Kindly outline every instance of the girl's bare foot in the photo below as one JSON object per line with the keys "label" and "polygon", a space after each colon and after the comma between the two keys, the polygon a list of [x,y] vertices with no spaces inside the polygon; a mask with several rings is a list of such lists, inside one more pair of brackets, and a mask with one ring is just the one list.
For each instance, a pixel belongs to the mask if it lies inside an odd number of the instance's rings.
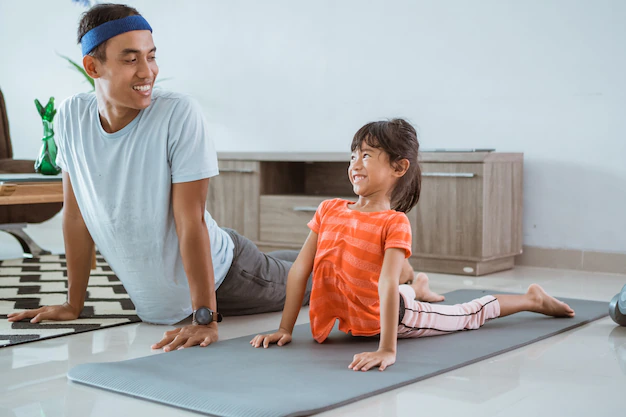
{"label": "girl's bare foot", "polygon": [[532,301],[535,307],[532,311],[555,317],[574,317],[575,313],[571,307],[565,303],[556,299],[545,292],[542,287],[536,284],[531,284],[528,289],[527,294]]}
{"label": "girl's bare foot", "polygon": [[416,299],[420,301],[429,302],[436,302],[443,301],[445,297],[430,290],[429,285],[429,280],[427,275],[423,273],[417,273],[415,277],[410,285],[414,290],[416,294]]}

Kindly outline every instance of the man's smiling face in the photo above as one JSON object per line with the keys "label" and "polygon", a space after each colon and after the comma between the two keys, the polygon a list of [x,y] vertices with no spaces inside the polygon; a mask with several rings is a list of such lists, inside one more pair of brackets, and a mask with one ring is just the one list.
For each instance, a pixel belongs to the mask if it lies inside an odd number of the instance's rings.
{"label": "man's smiling face", "polygon": [[96,61],[96,66],[99,77],[99,89],[106,101],[114,107],[138,110],[146,108],[150,105],[153,86],[159,71],[155,56],[156,48],[153,41],[152,34],[149,30],[139,30],[123,33],[108,40],[106,46],[106,62]]}

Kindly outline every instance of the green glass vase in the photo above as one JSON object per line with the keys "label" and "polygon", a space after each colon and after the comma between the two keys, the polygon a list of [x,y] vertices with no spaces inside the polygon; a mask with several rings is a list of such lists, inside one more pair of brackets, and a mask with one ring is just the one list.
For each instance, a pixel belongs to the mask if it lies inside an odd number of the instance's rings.
{"label": "green glass vase", "polygon": [[54,99],[52,96],[44,108],[37,98],[35,102],[38,111],[42,119],[44,131],[42,141],[43,143],[40,150],[39,156],[35,162],[34,168],[36,172],[46,175],[57,175],[62,171],[56,164],[57,149],[54,138],[53,121],[56,111],[54,108]]}

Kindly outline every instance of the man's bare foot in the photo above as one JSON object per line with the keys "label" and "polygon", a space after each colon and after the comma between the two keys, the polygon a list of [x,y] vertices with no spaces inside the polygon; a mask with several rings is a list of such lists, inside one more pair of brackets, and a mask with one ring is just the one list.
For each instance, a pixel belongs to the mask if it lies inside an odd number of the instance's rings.
{"label": "man's bare foot", "polygon": [[565,303],[556,299],[545,292],[542,287],[536,284],[531,284],[528,289],[527,294],[532,300],[536,307],[533,311],[547,315],[557,317],[574,317],[575,313],[571,307]]}
{"label": "man's bare foot", "polygon": [[420,301],[429,302],[436,302],[443,301],[445,297],[430,290],[429,285],[429,280],[427,275],[423,273],[417,273],[413,281],[409,284],[414,290],[416,294],[416,299]]}

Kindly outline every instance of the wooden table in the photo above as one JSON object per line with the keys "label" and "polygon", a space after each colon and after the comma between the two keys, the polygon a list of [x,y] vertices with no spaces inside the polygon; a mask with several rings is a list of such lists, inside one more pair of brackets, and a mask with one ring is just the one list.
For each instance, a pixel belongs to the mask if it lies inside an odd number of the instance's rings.
{"label": "wooden table", "polygon": [[[62,174],[55,175],[29,174],[0,174],[0,205],[35,204],[63,202],[63,195]],[[24,251],[25,257],[39,256],[51,253],[42,248],[33,241],[23,229],[28,225],[24,224],[5,224],[0,226],[0,230],[8,233],[15,237],[20,243]],[[96,268],[96,254],[94,245],[94,250],[91,265],[92,270]]]}
{"label": "wooden table", "polygon": [[[63,202],[62,175],[51,176],[32,173],[26,174],[16,174],[6,173],[0,175],[0,206],[32,204],[54,203]],[[35,243],[25,231],[27,224],[23,223],[0,224],[0,230],[10,234],[18,240],[22,247],[25,257],[29,257],[45,255],[51,253]]]}
{"label": "wooden table", "polygon": [[62,179],[61,175],[53,176],[47,176],[35,174],[0,174],[0,205],[33,204],[50,203],[63,202],[63,196]]}

